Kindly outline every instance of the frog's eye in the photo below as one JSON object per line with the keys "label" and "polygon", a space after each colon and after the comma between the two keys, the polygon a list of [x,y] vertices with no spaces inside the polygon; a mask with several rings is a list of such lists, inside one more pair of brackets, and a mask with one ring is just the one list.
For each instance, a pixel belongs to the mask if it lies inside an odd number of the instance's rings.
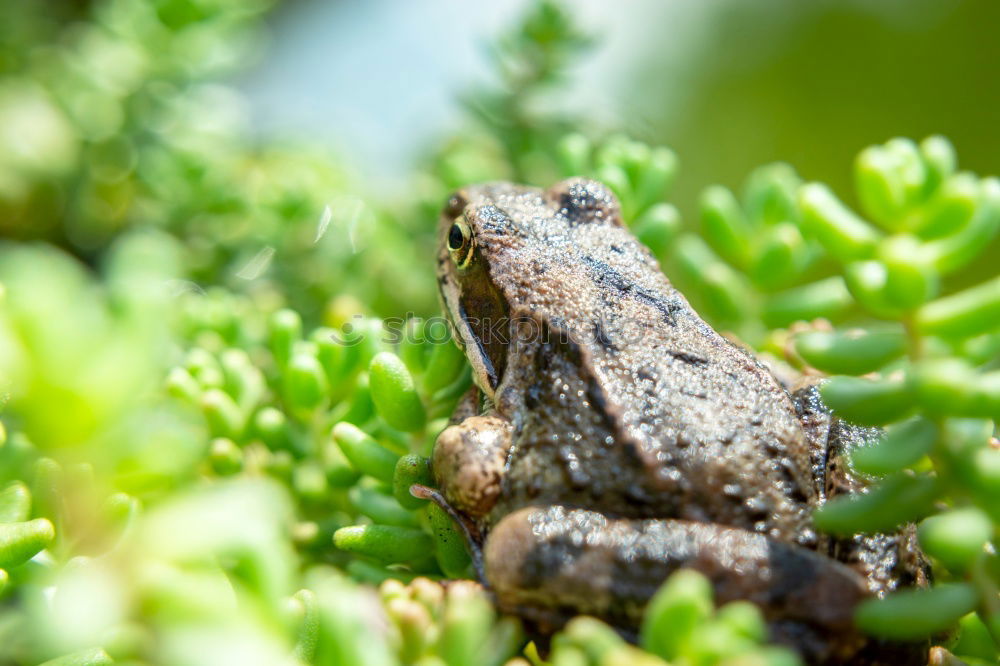
{"label": "frog's eye", "polygon": [[448,246],[450,253],[458,268],[465,268],[468,264],[472,256],[472,235],[469,227],[464,220],[460,218],[451,225],[448,235]]}
{"label": "frog's eye", "polygon": [[465,242],[467,235],[467,227],[459,222],[454,222],[450,229],[448,238],[449,244],[449,249],[452,251],[457,251],[461,249]]}

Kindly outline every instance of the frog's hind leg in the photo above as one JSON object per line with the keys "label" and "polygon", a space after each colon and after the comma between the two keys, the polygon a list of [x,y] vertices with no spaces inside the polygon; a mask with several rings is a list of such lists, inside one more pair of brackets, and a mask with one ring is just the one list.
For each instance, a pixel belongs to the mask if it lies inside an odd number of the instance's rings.
{"label": "frog's hind leg", "polygon": [[627,634],[640,624],[643,608],[660,585],[672,572],[685,567],[701,572],[712,582],[717,603],[746,599],[759,605],[768,622],[773,639],[799,649],[809,663],[837,663],[850,658],[866,642],[853,626],[852,616],[856,604],[868,595],[863,579],[849,567],[808,550],[741,529],[680,520],[656,520],[614,519],[597,512],[558,506],[522,509],[503,518],[487,536],[484,552],[485,575],[501,609],[524,617],[545,631],[553,631],[575,614],[598,616]]}

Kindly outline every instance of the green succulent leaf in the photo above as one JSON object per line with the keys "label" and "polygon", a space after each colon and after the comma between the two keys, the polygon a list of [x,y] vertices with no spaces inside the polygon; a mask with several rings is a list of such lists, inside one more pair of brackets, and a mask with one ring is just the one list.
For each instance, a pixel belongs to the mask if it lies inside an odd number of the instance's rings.
{"label": "green succulent leaf", "polygon": [[332,433],[333,439],[353,467],[360,472],[371,476],[386,483],[392,483],[397,462],[400,456],[380,445],[376,440],[353,424],[345,422],[341,422],[334,426]]}
{"label": "green succulent leaf", "polygon": [[868,632],[881,637],[898,640],[912,640],[924,638],[953,626],[962,617],[974,609],[978,601],[978,595],[971,585],[960,583],[947,583],[925,589],[905,590],[885,599],[865,602],[859,609],[856,616],[858,624]]}
{"label": "green succulent leaf", "polygon": [[451,517],[435,504],[428,504],[427,509],[431,533],[434,539],[436,560],[442,571],[450,578],[463,578],[469,576],[471,562],[462,532],[455,524]]}
{"label": "green succulent leaf", "polygon": [[316,356],[308,353],[294,353],[286,362],[283,378],[285,399],[293,409],[308,411],[319,407],[327,400],[329,393],[329,387],[325,372]]}
{"label": "green succulent leaf", "polygon": [[669,661],[681,655],[692,638],[692,632],[711,615],[713,608],[713,595],[711,585],[703,575],[694,571],[682,570],[669,578],[650,601],[640,631],[640,643],[644,649]]}
{"label": "green succulent leaf", "polygon": [[369,372],[373,402],[380,416],[391,426],[400,430],[412,432],[422,429],[426,422],[426,413],[413,379],[405,365],[396,355],[389,352],[382,352],[374,357],[369,368]]}
{"label": "green succulent leaf", "polygon": [[809,321],[819,318],[837,320],[850,308],[854,301],[843,280],[839,275],[828,278],[766,296],[763,308],[762,315],[765,324],[771,327],[787,326],[797,321]]}
{"label": "green succulent leaf", "polygon": [[861,329],[834,332],[812,331],[796,336],[796,351],[812,366],[827,373],[836,374],[861,375],[878,370],[904,353],[906,348],[906,339],[903,331],[869,331]]}
{"label": "green succulent leaf", "polygon": [[734,266],[741,267],[748,265],[748,253],[751,235],[751,230],[735,197],[729,189],[719,186],[714,186],[705,190],[700,200],[701,222],[704,236],[716,251]]}
{"label": "green succulent leaf", "polygon": [[301,339],[302,331],[302,323],[300,315],[295,310],[283,309],[273,313],[269,323],[270,347],[276,361],[282,365],[287,364],[291,358],[296,342]]}
{"label": "green succulent leaf", "polygon": [[992,536],[994,529],[989,515],[975,507],[965,507],[932,516],[924,520],[919,527],[918,534],[921,545],[928,554],[942,561],[953,571],[965,571],[976,558],[983,556],[984,548]]}
{"label": "green succulent leaf", "polygon": [[888,477],[880,484],[865,494],[840,496],[828,502],[815,512],[815,521],[818,528],[831,533],[846,536],[857,533],[890,532],[903,523],[922,518],[932,511],[933,503],[941,489],[938,481],[932,477],[899,473]]}
{"label": "green succulent leaf", "polygon": [[914,464],[930,452],[939,436],[938,428],[934,422],[925,418],[920,417],[890,425],[880,439],[870,446],[856,448],[851,455],[851,463],[856,470],[866,474],[881,475],[892,473]]}
{"label": "green succulent leaf", "polygon": [[802,222],[804,229],[815,236],[828,252],[834,257],[845,262],[867,259],[873,255],[881,236],[878,232],[842,204],[825,185],[815,183],[803,185],[799,194],[799,205],[802,212]]}
{"label": "green succulent leaf", "polygon": [[411,510],[420,508],[425,505],[426,501],[412,496],[410,489],[414,484],[433,486],[434,482],[429,460],[422,456],[415,454],[408,454],[399,458],[395,466],[393,478],[393,492],[394,496],[401,506]]}
{"label": "green succulent leaf", "polygon": [[334,543],[339,549],[369,557],[388,564],[417,561],[425,558],[434,546],[431,537],[418,528],[383,525],[360,525],[341,528],[334,533]]}
{"label": "green succulent leaf", "polygon": [[916,321],[921,330],[926,333],[955,337],[967,337],[995,330],[1000,324],[1000,276],[966,290],[929,302],[918,310]]}
{"label": "green succulent leaf", "polygon": [[28,486],[20,481],[11,481],[0,489],[0,523],[12,523],[25,521],[30,517],[31,495]]}
{"label": "green succulent leaf", "polygon": [[839,376],[830,379],[823,384],[820,390],[825,403],[839,415],[856,424],[869,426],[882,425],[896,421],[906,416],[913,408],[914,398],[907,382],[901,378],[864,379],[855,377]]}
{"label": "green succulent leaf", "polygon": [[53,524],[45,518],[22,522],[0,523],[0,568],[8,569],[22,564],[34,556],[49,545],[55,537],[55,530]]}

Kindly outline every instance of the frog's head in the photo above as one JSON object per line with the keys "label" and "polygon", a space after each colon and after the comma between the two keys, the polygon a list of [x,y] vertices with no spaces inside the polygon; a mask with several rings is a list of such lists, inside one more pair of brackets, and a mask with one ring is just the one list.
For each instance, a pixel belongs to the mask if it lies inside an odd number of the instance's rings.
{"label": "frog's head", "polygon": [[443,211],[439,226],[437,267],[439,290],[443,308],[451,324],[454,339],[465,352],[472,367],[475,382],[491,400],[506,368],[508,346],[507,329],[509,318],[509,304],[494,280],[490,264],[500,260],[497,254],[500,250],[494,242],[497,237],[513,231],[513,221],[497,204],[499,200],[526,188],[503,184],[468,187],[454,194]]}
{"label": "frog's head", "polygon": [[466,187],[453,194],[443,212],[438,229],[438,284],[443,307],[451,323],[455,339],[464,350],[471,364],[477,385],[492,399],[507,367],[510,313],[515,306],[535,310],[534,295],[559,290],[545,285],[544,266],[573,264],[569,249],[583,225],[621,225],[618,202],[607,187],[595,181],[575,178],[558,183],[547,190],[501,182]]}

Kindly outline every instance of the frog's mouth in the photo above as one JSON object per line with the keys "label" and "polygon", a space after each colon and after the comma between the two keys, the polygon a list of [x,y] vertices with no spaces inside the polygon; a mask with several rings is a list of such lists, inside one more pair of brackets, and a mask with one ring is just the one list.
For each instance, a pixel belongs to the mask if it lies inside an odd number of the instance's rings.
{"label": "frog's mouth", "polygon": [[487,396],[492,399],[506,369],[509,340],[509,316],[506,304],[499,292],[488,277],[481,261],[475,261],[467,270],[451,275],[452,288],[442,290],[445,307],[458,343],[463,348],[472,367],[474,380]]}
{"label": "frog's mouth", "polygon": [[478,375],[485,378],[486,382],[478,382],[487,386],[480,386],[488,391],[491,397],[499,383],[500,375],[487,346],[484,346],[483,337],[477,333],[474,321],[468,317],[464,307],[460,302],[459,307],[459,315],[462,323],[463,337],[471,341],[472,345],[465,344],[466,353]]}

